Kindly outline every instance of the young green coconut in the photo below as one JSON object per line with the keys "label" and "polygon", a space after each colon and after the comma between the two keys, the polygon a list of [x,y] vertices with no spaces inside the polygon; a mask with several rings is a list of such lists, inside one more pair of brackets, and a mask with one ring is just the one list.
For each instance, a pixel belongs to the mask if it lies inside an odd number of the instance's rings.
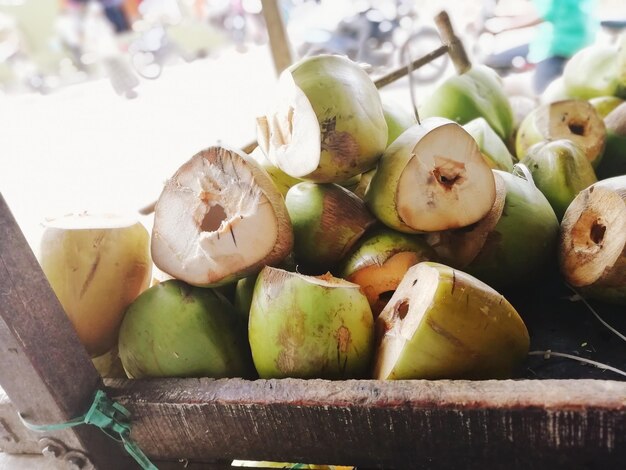
{"label": "young green coconut", "polygon": [[597,177],[591,164],[582,149],[575,143],[566,139],[539,143],[531,147],[522,161],[528,168],[538,189],[544,194],[552,206],[558,219],[561,220],[565,211],[571,202],[579,192],[597,181]]}
{"label": "young green coconut", "polygon": [[284,197],[292,186],[302,181],[302,180],[290,176],[271,163],[267,158],[259,146],[258,146],[248,155],[253,160],[268,173],[274,183],[279,191]]}
{"label": "young green coconut", "polygon": [[336,184],[320,184],[308,182],[302,182],[292,187],[287,194],[285,201],[293,227],[294,237],[294,256],[296,261],[305,271],[316,274],[325,273],[338,263],[354,245],[367,229],[377,221],[370,213],[362,200],[348,190]]}
{"label": "young green coconut", "polygon": [[547,199],[534,184],[532,177],[524,165],[518,164],[514,167],[520,175],[494,170],[497,192],[495,202],[487,216],[474,225],[461,229],[435,233],[427,235],[427,241],[435,250],[442,261],[477,277],[495,288],[503,288],[515,286],[537,279],[554,256],[554,251],[558,236],[559,224],[553,209]]}
{"label": "young green coconut", "polygon": [[602,96],[588,100],[591,105],[596,109],[596,111],[601,118],[604,119],[616,108],[624,102],[624,100],[618,97],[612,96]]}
{"label": "young green coconut", "polygon": [[364,200],[366,192],[373,177],[376,172],[376,168],[368,171],[362,174],[357,185],[352,191],[356,196],[363,200]]}
{"label": "young green coconut", "polygon": [[509,172],[513,170],[514,158],[510,153],[502,140],[489,125],[485,119],[481,117],[473,120],[462,126],[475,140],[482,154],[490,168],[497,169]]}
{"label": "young green coconut", "polygon": [[[285,197],[289,189],[293,186],[303,181],[303,180],[293,177],[284,172],[269,161],[259,146],[258,146],[250,153],[249,157],[252,159],[267,172],[281,194]],[[351,190],[359,184],[362,175],[355,175],[355,176],[341,183],[342,186]]]}
{"label": "young green coconut", "polygon": [[467,72],[462,74],[449,77],[428,96],[420,109],[420,115],[427,117],[444,117],[463,124],[482,116],[503,141],[508,142],[513,132],[513,113],[510,104],[502,86],[502,81],[494,70],[482,65],[475,65]]}
{"label": "young green coconut", "polygon": [[278,263],[290,253],[293,242],[293,234],[291,224],[283,198],[265,171],[236,150],[217,146],[201,151],[180,167],[173,177],[168,180],[156,204],[152,240],[152,256],[156,266],[171,276],[197,286],[213,286],[225,284],[259,271],[264,266]]}
{"label": "young green coconut", "polygon": [[365,202],[377,218],[391,228],[406,233],[430,232],[466,226],[476,222],[487,214],[495,200],[495,184],[493,175],[472,136],[457,123],[444,118],[428,118],[408,129],[387,148],[380,161],[365,195]]}
{"label": "young green coconut", "polygon": [[377,320],[376,327],[378,340],[373,375],[375,379],[500,379],[512,377],[525,359],[529,348],[529,335],[524,323],[512,305],[501,295],[486,284],[465,273],[437,263],[423,262],[410,268],[387,305]]}
{"label": "young green coconut", "polygon": [[374,167],[387,143],[388,131],[378,90],[368,75],[359,65],[344,57],[329,55],[319,55],[301,60],[284,71],[279,78],[277,102],[270,113],[257,119],[257,133],[259,145],[272,163],[286,173],[294,177],[322,183],[341,183]]}
{"label": "young green coconut", "polygon": [[[250,307],[252,302],[253,293],[258,275],[258,273],[238,280],[235,285],[235,289],[233,297],[233,305],[235,309],[239,314],[247,322],[249,318]],[[298,267],[292,253],[279,264],[278,268],[294,272],[296,271]]]}
{"label": "young green coconut", "polygon": [[605,125],[593,106],[589,102],[581,100],[563,100],[540,106],[528,115],[519,128],[516,139],[516,150],[517,158],[522,160],[531,146],[541,142],[564,139],[568,139],[574,142],[582,148],[587,158],[595,168],[600,161],[605,146],[606,134]]}
{"label": "young green coconut", "polygon": [[565,86],[562,75],[551,82],[541,94],[539,97],[539,104],[544,105],[550,104],[554,102],[573,99],[576,99],[567,92]]}
{"label": "young green coconut", "polygon": [[386,96],[387,95],[381,95],[384,116],[388,129],[387,147],[407,129],[417,123],[415,116],[410,111]]}
{"label": "young green coconut", "polygon": [[64,216],[46,222],[40,245],[38,258],[47,279],[72,323],[82,343],[91,356],[99,356],[105,354],[115,346],[120,325],[127,308],[134,299],[149,286],[152,267],[149,249],[150,236],[146,228],[133,217],[114,215],[99,215],[83,213]]}
{"label": "young green coconut", "polygon": [[522,95],[514,95],[509,98],[514,118],[513,123],[514,130],[513,135],[515,136],[519,127],[521,123],[526,117],[529,114],[538,106],[538,102],[537,98],[532,98],[528,96]]}
{"label": "young green coconut", "polygon": [[250,378],[255,376],[246,335],[246,324],[224,297],[215,290],[191,286],[179,280],[169,280],[160,283],[143,292],[129,307],[120,330],[119,341],[119,355],[127,375],[131,378],[160,377],[241,377]]}
{"label": "young green coconut", "polygon": [[626,306],[626,175],[600,181],[579,193],[567,210],[562,221],[559,248],[559,259],[561,271],[567,282],[576,287],[586,296]]}
{"label": "young green coconut", "polygon": [[378,316],[410,267],[420,262],[434,260],[436,257],[435,253],[423,239],[415,235],[404,234],[387,228],[379,228],[369,233],[361,239],[346,258],[339,271],[340,277],[359,285],[369,301],[374,317]]}
{"label": "young green coconut", "polygon": [[613,96],[618,93],[619,85],[619,64],[616,58],[619,49],[614,45],[593,45],[580,50],[566,63],[563,72],[563,78],[564,88],[569,96],[579,99],[588,99],[601,96]]}
{"label": "young green coconut", "polygon": [[234,296],[233,305],[238,314],[243,318],[248,318],[249,316],[250,307],[255,283],[256,283],[257,275],[251,275],[237,281]]}
{"label": "young green coconut", "polygon": [[249,340],[255,366],[261,378],[283,378],[287,377],[337,379],[362,378],[368,375],[373,353],[374,341],[373,316],[368,302],[357,285],[329,275],[313,277],[274,268],[266,267],[260,273],[255,286],[250,312],[249,327]]}
{"label": "young green coconut", "polygon": [[626,103],[622,103],[609,113],[604,120],[607,132],[606,141],[606,145],[602,159],[597,168],[597,172],[598,178],[603,179],[609,178],[626,174]]}

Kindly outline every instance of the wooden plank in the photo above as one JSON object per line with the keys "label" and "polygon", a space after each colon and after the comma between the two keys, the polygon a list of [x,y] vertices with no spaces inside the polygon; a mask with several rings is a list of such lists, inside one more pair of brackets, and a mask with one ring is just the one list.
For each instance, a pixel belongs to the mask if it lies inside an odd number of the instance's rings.
{"label": "wooden plank", "polygon": [[107,381],[113,396],[132,411],[134,418],[133,437],[149,455],[155,458],[186,458],[191,461],[214,458],[267,460],[354,465],[376,468],[479,468],[539,468],[578,468],[581,462],[617,467],[623,464],[626,454],[626,382],[589,380],[451,381],[381,381],[267,380],[160,379]]}
{"label": "wooden plank", "polygon": [[[42,424],[62,422],[82,415],[89,407],[96,389],[102,387],[101,380],[34,256],[1,194],[0,195],[0,383],[17,409],[33,423]],[[87,453],[95,466],[115,464],[115,468],[123,468],[129,460],[121,447],[96,428],[89,426],[82,426],[70,430],[45,434],[60,440],[67,448]]]}
{"label": "wooden plank", "polygon": [[292,63],[292,52],[289,40],[286,32],[284,23],[279,8],[277,0],[261,0],[262,6],[262,10],[265,21],[268,34],[270,47],[277,75],[279,74]]}

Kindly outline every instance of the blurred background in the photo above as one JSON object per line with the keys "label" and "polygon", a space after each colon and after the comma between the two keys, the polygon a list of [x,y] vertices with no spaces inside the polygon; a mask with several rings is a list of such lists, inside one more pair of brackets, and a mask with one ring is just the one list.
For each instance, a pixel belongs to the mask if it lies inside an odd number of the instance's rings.
{"label": "blurred background", "polygon": [[[265,110],[276,79],[260,0],[0,0],[0,189],[33,246],[37,247],[41,219],[74,211],[134,211],[158,197],[163,181],[196,152],[217,142],[239,147],[255,139],[255,117]],[[539,92],[532,81],[539,63],[554,57],[533,57],[533,43],[540,34],[549,34],[552,23],[541,18],[542,6],[550,2],[518,0],[411,0],[278,0],[278,4],[287,31],[294,59],[323,52],[342,54],[362,63],[375,77],[439,47],[440,41],[432,16],[445,8],[473,63],[485,63],[497,69],[511,94],[534,96]],[[563,0],[561,12],[570,17],[571,34],[582,39],[570,47],[574,48],[593,43],[614,43],[626,24],[625,0]],[[455,70],[445,57],[414,73],[418,99]],[[382,90],[409,105],[406,78]],[[573,17],[585,22],[573,24]]]}
{"label": "blurred background", "polygon": [[[266,44],[268,40],[260,0],[0,0],[0,90],[5,94],[36,92],[46,94],[65,86],[103,78],[110,80],[115,92],[133,98],[140,79],[154,79],[162,75],[164,67],[201,60],[210,60],[230,51],[246,54],[252,48]],[[524,0],[446,1],[438,2],[422,0],[279,0],[279,4],[296,58],[321,52],[341,53],[375,68],[388,69],[401,63],[400,48],[411,37],[412,55],[428,52],[437,44],[437,36],[431,17],[440,9],[447,9],[466,47],[476,61],[482,62],[508,48],[528,44],[533,33],[532,15],[540,12],[542,2]],[[611,41],[623,26],[619,20],[626,20],[626,3],[622,0],[575,0],[566,3],[571,12],[580,5],[588,16],[603,24],[595,40]],[[503,73],[530,69],[522,47],[515,63],[496,63]],[[432,79],[440,78],[432,69]]]}

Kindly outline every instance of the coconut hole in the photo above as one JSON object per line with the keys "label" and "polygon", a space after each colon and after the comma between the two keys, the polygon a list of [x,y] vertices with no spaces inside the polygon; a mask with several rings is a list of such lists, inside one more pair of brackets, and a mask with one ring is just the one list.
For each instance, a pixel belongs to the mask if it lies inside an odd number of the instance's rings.
{"label": "coconut hole", "polygon": [[444,189],[449,190],[455,185],[465,180],[465,165],[451,160],[450,161],[442,165],[436,167],[432,170],[432,174],[435,179]]}
{"label": "coconut hole", "polygon": [[209,209],[201,222],[200,229],[205,232],[213,232],[219,229],[222,223],[227,219],[227,215],[223,207],[218,204],[213,204]]}
{"label": "coconut hole", "polygon": [[569,131],[573,134],[580,136],[584,136],[585,134],[586,129],[585,125],[577,122],[569,122],[567,126],[568,126]]}
{"label": "coconut hole", "polygon": [[409,306],[407,299],[403,299],[396,304],[394,308],[394,316],[396,316],[401,320],[403,320],[406,316],[408,314]]}
{"label": "coconut hole", "polygon": [[600,245],[604,239],[605,234],[606,230],[606,226],[602,224],[598,221],[596,221],[591,225],[589,237],[596,245]]}
{"label": "coconut hole", "polygon": [[379,296],[379,301],[383,302],[386,304],[389,302],[395,291],[393,290],[383,291]]}
{"label": "coconut hole", "polygon": [[574,249],[579,252],[596,253],[601,250],[606,234],[606,226],[597,212],[593,211],[585,211],[571,228],[571,236]]}

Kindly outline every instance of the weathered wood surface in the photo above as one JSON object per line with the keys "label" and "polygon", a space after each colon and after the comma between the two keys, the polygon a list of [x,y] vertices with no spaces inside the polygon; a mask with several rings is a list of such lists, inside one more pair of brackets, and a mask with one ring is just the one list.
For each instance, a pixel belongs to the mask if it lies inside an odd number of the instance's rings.
{"label": "weathered wood surface", "polygon": [[618,468],[626,457],[626,382],[583,380],[503,381],[400,381],[396,382],[299,380],[294,379],[245,381],[241,380],[173,379],[136,381],[109,381],[111,394],[131,411],[134,417],[133,437],[148,454],[156,458],[187,458],[192,461],[213,458],[291,461],[354,465],[375,468],[481,468],[581,468],[588,464]]}
{"label": "weathered wood surface", "polygon": [[[29,420],[36,424],[63,422],[81,415],[88,409],[96,389],[101,386],[101,380],[60,304],[11,213],[4,199],[0,193],[0,383],[17,409]],[[86,425],[71,430],[41,434],[41,438],[48,435],[63,442],[68,449],[89,452],[91,461],[96,465],[114,464],[121,469],[128,459],[120,446],[95,428]]]}
{"label": "weathered wood surface", "polygon": [[291,47],[279,7],[277,0],[261,0],[262,6],[262,12],[265,20],[267,33],[268,33],[270,47],[276,72],[278,75],[293,62]]}

